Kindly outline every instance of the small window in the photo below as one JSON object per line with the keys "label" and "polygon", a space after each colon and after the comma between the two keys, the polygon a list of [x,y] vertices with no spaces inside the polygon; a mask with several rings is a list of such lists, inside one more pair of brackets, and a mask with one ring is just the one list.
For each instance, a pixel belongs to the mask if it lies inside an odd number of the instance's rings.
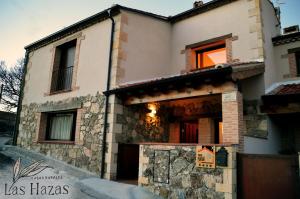
{"label": "small window", "polygon": [[53,92],[71,90],[74,64],[75,55],[76,43],[76,39],[71,41],[57,47],[56,48],[53,68],[51,86],[51,92]]}
{"label": "small window", "polygon": [[297,71],[297,75],[299,78],[300,74],[300,52],[296,52],[298,53],[295,53],[296,59]]}
{"label": "small window", "polygon": [[47,116],[47,129],[46,140],[50,140],[69,141],[74,141],[75,137],[75,129],[76,117],[76,113],[75,111],[73,112],[68,112],[52,113],[48,113]]}
{"label": "small window", "polygon": [[225,63],[227,62],[226,57],[226,49],[225,42],[221,43],[218,42],[218,43],[204,46],[194,49],[195,50],[196,62],[196,69],[205,68],[211,67],[217,64]]}

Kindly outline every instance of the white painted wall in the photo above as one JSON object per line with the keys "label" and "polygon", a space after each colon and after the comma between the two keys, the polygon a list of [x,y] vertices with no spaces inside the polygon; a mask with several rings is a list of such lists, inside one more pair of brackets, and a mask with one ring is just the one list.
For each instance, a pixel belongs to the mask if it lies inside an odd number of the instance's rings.
{"label": "white painted wall", "polygon": [[267,139],[263,139],[245,136],[244,137],[244,153],[253,154],[278,154],[280,147],[281,143],[280,142],[280,134],[279,129],[273,121],[269,118],[268,119],[268,135]]}
{"label": "white painted wall", "polygon": [[262,15],[263,23],[263,27],[262,25],[263,30],[264,40],[265,63],[265,82],[266,88],[268,87],[275,82],[279,80],[279,74],[278,65],[276,65],[275,59],[274,46],[273,48],[272,38],[276,36],[280,35],[280,28],[274,9],[272,5],[269,1],[265,0],[261,0]]}
{"label": "white painted wall", "polygon": [[121,62],[121,66],[125,71],[124,77],[120,77],[120,83],[143,80],[151,79],[160,77],[165,76],[169,73],[170,62],[171,36],[170,38],[171,27],[170,23],[157,19],[139,14],[134,13],[127,11],[122,11],[128,18],[128,24],[122,25],[123,31],[128,34],[128,43],[122,42],[121,48],[127,54],[126,60]]}
{"label": "white painted wall", "polygon": [[240,0],[192,17],[172,24],[156,19],[127,11],[121,11],[128,16],[128,24],[124,24],[123,29],[128,35],[128,43],[121,47],[127,54],[127,59],[121,63],[121,68],[125,69],[125,75],[121,77],[119,83],[123,84],[127,82],[132,82],[179,74],[182,70],[186,69],[186,56],[182,51],[188,45],[230,34],[234,36],[238,36],[238,40],[232,42],[233,59],[238,59],[242,62],[257,61],[257,56],[252,48],[259,46],[259,42],[250,32],[250,25],[256,21],[249,18],[248,10],[252,8],[248,0]]}
{"label": "white painted wall", "polygon": [[56,101],[71,97],[82,96],[90,94],[96,94],[97,91],[103,92],[105,89],[107,74],[109,51],[111,23],[109,19],[81,31],[83,36],[86,37],[81,42],[80,48],[78,69],[77,76],[77,81],[76,85],[79,89],[70,92],[47,96],[44,95],[49,91],[49,75],[51,70],[53,51],[53,43],[36,50],[30,54],[29,58],[28,69],[26,78],[24,99],[23,100],[23,104],[36,103],[43,103],[47,101]]}
{"label": "white painted wall", "polygon": [[212,10],[181,21],[173,25],[172,33],[171,64],[170,74],[178,74],[183,69],[185,69],[185,54],[181,54],[181,50],[185,49],[186,45],[192,44],[222,36],[232,33],[233,36],[239,36],[238,40],[233,42],[233,59],[240,59],[241,62],[251,61],[253,57],[251,50],[251,43],[249,40],[250,35],[249,30],[249,22],[248,13],[249,5],[247,0],[240,0]]}
{"label": "white painted wall", "polygon": [[263,74],[261,75],[255,76],[248,79],[246,79],[242,81],[241,82],[242,89],[243,99],[250,100],[259,100],[262,94],[263,95],[265,93],[264,82],[264,76]]}

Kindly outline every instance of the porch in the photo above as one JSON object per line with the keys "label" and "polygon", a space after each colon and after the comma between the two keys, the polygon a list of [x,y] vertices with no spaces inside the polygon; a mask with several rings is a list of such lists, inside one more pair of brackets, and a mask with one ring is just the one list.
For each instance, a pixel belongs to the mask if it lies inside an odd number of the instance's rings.
{"label": "porch", "polygon": [[[235,144],[240,146],[238,150],[242,151],[243,141],[242,128],[242,107],[241,94],[234,89],[230,92],[218,93],[194,97],[187,97],[179,99],[159,101],[137,104],[124,105],[122,113],[116,116],[116,121],[122,128],[122,132],[115,135],[115,140],[118,144],[117,165],[117,169],[116,180],[131,180],[138,179],[138,174],[141,163],[139,146],[148,145],[161,145],[161,150],[166,149],[170,146],[207,146],[228,145]],[[228,88],[235,89],[235,87],[228,86]]]}
{"label": "porch", "polygon": [[[243,112],[243,105],[242,94],[239,89],[238,80],[245,79],[263,73],[264,69],[263,63],[247,63],[233,66],[235,67],[227,66],[223,68],[201,70],[181,75],[150,81],[130,84],[104,93],[111,96],[110,101],[111,106],[109,118],[109,129],[106,140],[108,144],[105,161],[106,169],[106,179],[130,180],[133,179],[139,179],[139,184],[144,186],[145,182],[145,167],[143,170],[144,159],[140,156],[147,150],[153,151],[163,151],[174,150],[178,152],[177,158],[184,158],[179,151],[185,150],[190,151],[191,159],[191,167],[195,167],[196,156],[194,156],[197,147],[201,147],[206,150],[219,151],[222,147],[226,149],[228,153],[239,151],[243,151],[243,133],[244,129]],[[209,168],[199,168],[192,171],[199,174],[207,169],[208,178],[214,178],[211,172],[217,171],[219,166],[213,166],[210,171]],[[234,194],[228,184],[225,192],[221,193]],[[229,171],[229,178],[235,179],[235,171]],[[232,167],[225,166],[225,168],[235,169],[234,162]],[[222,184],[220,189],[225,189]],[[171,165],[166,167],[170,170]],[[181,172],[186,173],[184,168]],[[166,161],[164,157],[161,161]],[[219,172],[223,174],[223,169]]]}

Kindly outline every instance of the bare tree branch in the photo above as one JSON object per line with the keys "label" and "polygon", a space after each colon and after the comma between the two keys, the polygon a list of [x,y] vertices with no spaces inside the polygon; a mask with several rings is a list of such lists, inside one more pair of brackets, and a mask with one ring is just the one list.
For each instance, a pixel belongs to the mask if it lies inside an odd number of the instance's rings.
{"label": "bare tree branch", "polygon": [[10,111],[18,106],[18,102],[20,91],[21,82],[22,82],[24,63],[24,59],[19,59],[15,65],[11,68],[7,67],[4,61],[0,61],[0,84],[3,84],[2,97],[0,104],[3,105],[6,110]]}

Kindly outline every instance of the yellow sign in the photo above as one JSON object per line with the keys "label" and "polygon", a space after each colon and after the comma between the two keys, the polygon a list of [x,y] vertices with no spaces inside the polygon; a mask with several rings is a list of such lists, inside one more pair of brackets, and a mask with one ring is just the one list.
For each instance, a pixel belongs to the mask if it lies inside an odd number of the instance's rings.
{"label": "yellow sign", "polygon": [[197,167],[208,168],[215,168],[215,147],[213,146],[197,146],[196,151],[196,165]]}

